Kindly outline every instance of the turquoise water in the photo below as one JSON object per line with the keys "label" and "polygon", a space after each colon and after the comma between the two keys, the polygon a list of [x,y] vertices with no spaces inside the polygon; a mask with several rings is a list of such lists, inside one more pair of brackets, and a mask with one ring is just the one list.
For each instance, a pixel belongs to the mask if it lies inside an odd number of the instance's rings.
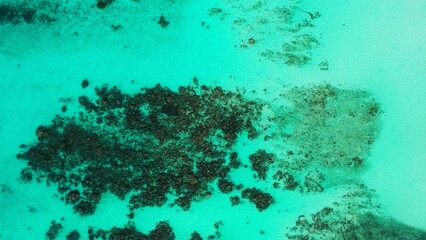
{"label": "turquoise water", "polygon": [[233,0],[201,2],[180,0],[144,1],[40,1],[26,2],[1,0],[0,5],[0,162],[0,239],[317,239],[426,239],[425,137],[426,65],[425,2],[416,0],[406,1],[245,1]]}

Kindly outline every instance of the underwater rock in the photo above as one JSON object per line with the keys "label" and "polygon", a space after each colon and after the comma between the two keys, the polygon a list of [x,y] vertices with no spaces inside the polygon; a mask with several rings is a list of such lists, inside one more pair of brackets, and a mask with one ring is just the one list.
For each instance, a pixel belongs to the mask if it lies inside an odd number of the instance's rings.
{"label": "underwater rock", "polygon": [[308,192],[321,192],[325,189],[321,186],[321,184],[324,180],[324,176],[317,170],[316,170],[308,173],[305,177],[304,185],[306,188]]}
{"label": "underwater rock", "polygon": [[276,188],[277,188],[281,185],[281,181],[283,184],[285,189],[289,190],[293,190],[299,185],[298,182],[295,181],[294,176],[287,172],[284,172],[284,173],[280,170],[279,170],[273,175],[273,179],[278,181],[279,182],[275,182],[273,186]]}
{"label": "underwater rock", "polygon": [[199,233],[195,231],[191,233],[191,235],[190,240],[202,240],[203,239]]}
{"label": "underwater rock", "polygon": [[98,0],[97,5],[96,3],[96,7],[100,9],[104,9],[109,5],[115,1],[116,0]]}
{"label": "underwater rock", "polygon": [[239,196],[232,196],[230,197],[231,205],[231,206],[235,206],[241,204],[241,200]]}
{"label": "underwater rock", "polygon": [[22,169],[20,174],[21,180],[25,181],[23,182],[28,182],[32,180],[33,178],[33,174],[30,168],[25,168],[23,169]]}
{"label": "underwater rock", "polygon": [[248,44],[250,45],[254,45],[256,42],[257,41],[253,38],[249,38],[248,40]]}
{"label": "underwater rock", "polygon": [[80,198],[80,194],[79,190],[73,190],[69,192],[66,196],[66,202],[69,203],[74,204],[78,202]]}
{"label": "underwater rock", "polygon": [[319,166],[327,168],[344,168],[348,170],[362,168],[374,141],[377,137],[380,131],[380,117],[381,111],[379,105],[369,92],[357,90],[349,90],[339,89],[330,85],[320,85],[312,87],[298,87],[290,89],[285,95],[289,100],[293,107],[293,111],[282,116],[282,119],[277,118],[277,123],[281,122],[284,126],[291,122],[292,130],[291,135],[284,131],[278,134],[285,136],[286,141],[299,149],[299,151],[292,151],[292,155],[289,155],[290,162],[283,165],[284,168],[289,168],[301,170],[313,165],[319,164]]}
{"label": "underwater rock", "polygon": [[269,167],[270,164],[274,163],[275,159],[276,156],[272,153],[268,153],[264,150],[259,150],[249,156],[249,158],[251,165],[252,170],[256,171],[258,176],[261,180],[266,180],[266,177]]}
{"label": "underwater rock", "polygon": [[67,233],[66,240],[79,240],[80,238],[80,233],[76,230],[71,231],[68,235]]}
{"label": "underwater rock", "polygon": [[166,20],[164,16],[162,15],[161,15],[157,23],[163,28],[166,28],[169,24],[170,22]]}
{"label": "underwater rock", "polygon": [[15,25],[20,24],[51,23],[56,21],[56,19],[47,14],[54,15],[57,8],[57,3],[53,3],[46,1],[42,1],[35,4],[21,3],[17,4],[5,3],[0,3],[0,24],[11,24]]}
{"label": "underwater rock", "polygon": [[80,214],[83,215],[91,215],[95,212],[96,206],[92,203],[88,201],[83,200],[79,202],[74,206],[74,210]]}
{"label": "underwater rock", "polygon": [[48,230],[45,235],[47,239],[52,240],[56,239],[59,233],[63,227],[62,226],[60,223],[56,223],[55,221],[51,221],[51,224]]}
{"label": "underwater rock", "polygon": [[249,201],[255,204],[257,209],[261,212],[268,208],[274,201],[273,197],[271,195],[260,190],[255,188],[247,188],[242,191],[242,197],[245,198],[249,199]]}
{"label": "underwater rock", "polygon": [[15,25],[20,23],[23,22],[28,23],[32,23],[35,21],[36,11],[35,9],[29,8],[24,5],[25,4],[20,5],[4,4],[0,4],[0,24],[11,23]]}
{"label": "underwater rock", "polygon": [[230,180],[226,179],[219,179],[218,184],[219,190],[223,193],[229,193],[234,189],[235,185]]}
{"label": "underwater rock", "polygon": [[230,154],[230,158],[229,167],[236,169],[240,167],[241,165],[241,163],[239,159],[238,158],[238,154],[237,152],[233,152]]}
{"label": "underwater rock", "polygon": [[98,238],[114,240],[134,239],[141,240],[152,240],[156,239],[167,240],[175,240],[175,235],[173,231],[168,222],[163,221],[158,223],[157,222],[155,229],[151,230],[148,234],[143,233],[137,230],[133,223],[128,224],[122,228],[118,227],[114,227],[109,230],[104,230],[100,229],[95,231],[93,228],[89,228],[89,239],[93,239]]}
{"label": "underwater rock", "polygon": [[323,60],[325,61],[320,62],[318,65],[320,69],[321,70],[325,71],[329,70],[329,64],[327,60]]}
{"label": "underwater rock", "polygon": [[78,97],[78,101],[82,108],[74,117],[56,116],[50,125],[40,126],[36,129],[37,143],[28,146],[16,157],[27,160],[30,168],[27,172],[34,171],[38,179],[47,178],[48,182],[57,184],[59,193],[63,194],[81,184],[82,188],[79,195],[75,192],[69,192],[65,199],[67,203],[74,204],[74,210],[83,215],[93,214],[104,192],[109,191],[122,200],[129,192],[135,192],[130,198],[130,210],[147,206],[163,206],[167,201],[167,195],[172,193],[175,204],[185,210],[189,209],[192,201],[209,197],[212,193],[209,189],[209,185],[219,178],[222,190],[226,192],[235,188],[226,180],[231,169],[226,163],[225,158],[231,159],[234,167],[238,166],[237,154],[229,151],[235,143],[238,134],[244,131],[257,131],[255,124],[245,124],[249,121],[255,122],[260,116],[261,103],[244,100],[241,95],[225,91],[219,87],[211,88],[204,86],[197,91],[191,87],[181,87],[175,92],[157,85],[153,88],[143,88],[139,93],[132,95],[122,93],[117,87],[95,87],[97,99],[92,100],[85,96]]}
{"label": "underwater rock", "polygon": [[0,184],[0,193],[3,194],[12,194],[13,192],[10,186],[9,186],[5,184]]}
{"label": "underwater rock", "polygon": [[360,213],[356,215],[352,215],[340,210],[336,210],[326,207],[314,214],[310,219],[304,216],[300,216],[296,222],[295,227],[291,228],[291,233],[287,234],[288,239],[294,240],[313,239],[364,239],[387,240],[415,240],[426,239],[426,231],[408,226],[393,219],[377,215],[369,212],[365,213]]}
{"label": "underwater rock", "polygon": [[83,89],[89,86],[89,81],[86,79],[84,79],[81,84],[81,85]]}

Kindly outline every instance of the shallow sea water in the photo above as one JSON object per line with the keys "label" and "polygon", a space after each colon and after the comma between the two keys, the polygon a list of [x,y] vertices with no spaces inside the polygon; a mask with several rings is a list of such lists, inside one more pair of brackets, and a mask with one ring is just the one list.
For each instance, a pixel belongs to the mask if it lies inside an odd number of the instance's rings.
{"label": "shallow sea water", "polygon": [[426,239],[426,151],[426,108],[426,30],[426,2],[417,0],[401,1],[251,1],[230,0],[202,2],[183,0],[164,0],[152,2],[129,0],[75,2],[38,0],[31,3],[11,0],[0,0],[0,239],[197,239],[195,232],[205,239]]}

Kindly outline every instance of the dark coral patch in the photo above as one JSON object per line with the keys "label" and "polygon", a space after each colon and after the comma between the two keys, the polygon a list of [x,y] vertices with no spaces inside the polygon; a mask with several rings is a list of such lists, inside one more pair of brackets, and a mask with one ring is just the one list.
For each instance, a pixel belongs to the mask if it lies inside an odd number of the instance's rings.
{"label": "dark coral patch", "polygon": [[[176,92],[158,85],[152,88],[144,88],[138,93],[132,95],[124,93],[116,87],[95,87],[97,98],[93,100],[86,96],[79,97],[78,101],[82,108],[75,117],[56,116],[50,124],[38,127],[36,131],[37,142],[28,146],[17,157],[28,161],[29,169],[22,173],[22,178],[30,180],[33,171],[39,178],[47,177],[47,182],[56,184],[67,203],[74,205],[74,210],[83,215],[89,215],[94,213],[103,193],[109,191],[121,199],[131,192],[130,209],[148,206],[163,206],[172,195],[175,204],[185,210],[190,208],[192,201],[209,197],[212,193],[210,186],[216,179],[221,179],[219,186],[223,192],[230,192],[234,187],[232,183],[226,180],[231,170],[225,159],[231,159],[231,167],[238,167],[237,154],[230,151],[236,140],[237,135],[244,131],[257,131],[255,127],[246,123],[259,117],[261,104],[257,102],[244,100],[241,95],[225,91],[218,87],[212,88],[204,86],[202,90],[191,87],[181,87]],[[81,190],[71,190],[81,185]],[[83,87],[89,83],[82,82]]]}

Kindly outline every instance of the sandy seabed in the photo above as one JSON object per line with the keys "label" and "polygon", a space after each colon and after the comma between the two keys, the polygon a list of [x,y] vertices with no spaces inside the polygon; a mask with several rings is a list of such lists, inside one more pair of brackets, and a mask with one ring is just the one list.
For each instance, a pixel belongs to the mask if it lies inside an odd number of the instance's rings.
{"label": "sandy seabed", "polygon": [[121,239],[125,236],[135,239],[254,239],[381,239],[421,239],[425,239],[426,165],[426,127],[422,122],[425,117],[426,89],[426,31],[426,4],[422,1],[303,1],[247,1],[231,0],[200,3],[180,0],[149,3],[142,1],[88,1],[84,3],[37,1],[29,3],[2,0],[0,4],[0,158],[0,239]]}

